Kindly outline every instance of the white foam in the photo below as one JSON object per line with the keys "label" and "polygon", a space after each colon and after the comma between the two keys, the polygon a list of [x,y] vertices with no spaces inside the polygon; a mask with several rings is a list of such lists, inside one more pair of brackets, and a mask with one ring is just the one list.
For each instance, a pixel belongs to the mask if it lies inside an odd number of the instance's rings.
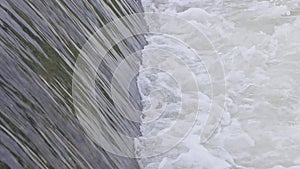
{"label": "white foam", "polygon": [[[200,137],[204,122],[208,116],[207,112],[211,100],[208,74],[200,61],[196,59],[191,52],[182,46],[175,44],[169,39],[163,36],[155,35],[147,37],[149,43],[146,49],[155,48],[170,50],[183,57],[189,64],[193,66],[198,82],[202,83],[201,91],[194,91],[189,93],[191,103],[196,101],[193,94],[199,94],[202,102],[197,124],[186,139],[170,151],[154,157],[139,160],[140,166],[147,169],[156,168],[170,169],[177,168],[192,168],[199,169],[203,168],[216,169],[236,168],[275,169],[295,169],[299,167],[300,134],[300,112],[300,72],[300,21],[299,8],[300,2],[296,0],[284,1],[234,1],[168,0],[142,0],[143,4],[146,11],[157,11],[178,16],[187,20],[195,25],[204,32],[213,43],[223,60],[225,69],[225,77],[227,85],[225,106],[219,105],[219,109],[225,111],[220,127],[207,144],[201,144]],[[145,50],[143,64],[144,73],[139,76],[139,85],[146,108],[151,106],[149,100],[155,100],[162,97],[157,93],[164,93],[169,96],[161,103],[155,102],[155,105],[166,104],[166,114],[152,123],[146,123],[142,125],[142,132],[146,135],[155,135],[163,132],[174,123],[176,111],[180,109],[180,91],[173,80],[166,74],[153,71],[146,71],[147,67],[151,67],[151,64],[159,64],[180,73],[176,66],[176,62],[171,62],[166,58],[160,56],[160,60],[154,58],[161,53],[149,53]],[[145,114],[150,118],[158,116],[155,112],[159,110],[152,106],[152,114]],[[159,92],[150,96],[146,94],[154,90],[159,90]],[[187,76],[186,81],[187,89],[190,80]]]}

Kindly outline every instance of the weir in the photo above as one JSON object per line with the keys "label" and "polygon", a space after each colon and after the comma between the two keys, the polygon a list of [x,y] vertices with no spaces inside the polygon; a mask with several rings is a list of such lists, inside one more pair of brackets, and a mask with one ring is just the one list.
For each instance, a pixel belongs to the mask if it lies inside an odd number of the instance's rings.
{"label": "weir", "polygon": [[[74,73],[75,64],[82,48],[95,32],[111,21],[119,17],[143,11],[140,1],[124,0],[102,1],[92,0],[84,1],[30,0],[26,1],[10,0],[2,0],[0,6],[0,112],[0,169],[10,168],[14,169],[23,168],[112,168],[139,168],[136,159],[119,156],[106,151],[92,139],[88,135],[80,123],[73,104],[72,89],[72,77]],[[136,35],[121,42],[112,49],[109,56],[103,61],[99,67],[98,73],[104,75],[101,77],[110,81],[115,68],[106,61],[112,59],[121,60],[135,51],[141,50],[146,43],[143,35]],[[105,93],[99,82],[96,91],[100,93],[98,99],[101,108],[106,108],[104,114],[112,127],[125,135],[134,136],[140,135],[139,123],[133,122],[121,116],[117,109],[112,105],[105,105],[106,101],[111,99]],[[140,98],[135,78],[133,79],[130,88],[131,101],[137,109],[141,109]],[[134,67],[138,68],[138,62]]]}

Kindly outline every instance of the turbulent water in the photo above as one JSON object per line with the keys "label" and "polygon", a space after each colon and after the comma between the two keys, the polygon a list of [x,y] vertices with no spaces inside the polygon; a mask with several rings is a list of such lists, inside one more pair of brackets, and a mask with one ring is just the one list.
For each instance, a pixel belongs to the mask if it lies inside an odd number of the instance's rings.
{"label": "turbulent water", "polygon": [[[84,1],[78,0],[0,0],[0,168],[96,168],[108,168],[183,169],[187,168],[204,169],[300,169],[300,113],[300,72],[300,0],[274,0],[266,1],[258,0],[147,0],[138,1],[124,0],[88,0]],[[128,14],[144,11],[156,13],[142,15],[132,22],[120,22],[107,26],[107,23]],[[131,158],[116,151],[108,151],[103,144],[111,144],[117,149],[128,148]],[[126,144],[119,144],[118,139],[125,135],[132,139]],[[124,32],[133,35],[118,41],[114,41]],[[122,95],[124,87],[129,87],[129,99]],[[98,59],[104,49],[109,51],[104,58]],[[138,56],[130,60],[124,60],[134,53]],[[110,94],[113,90],[118,95],[114,99]],[[124,79],[128,81],[127,86],[121,86]],[[142,33],[134,34],[140,27]],[[135,114],[139,109],[143,109],[141,114]],[[127,119],[126,114],[137,120]],[[97,109],[93,113],[89,107]],[[110,130],[102,130],[109,125]],[[100,60],[99,67],[94,66]],[[119,69],[123,65],[126,71]],[[94,87],[94,91],[85,90]],[[89,77],[98,75],[95,79]],[[106,139],[100,134],[106,134]],[[137,73],[130,77],[131,73]]]}
{"label": "turbulent water", "polygon": [[[159,27],[163,30],[168,29],[171,34],[154,34],[146,36],[148,43],[143,52],[143,61],[138,81],[144,108],[141,130],[144,136],[150,137],[158,135],[163,135],[174,125],[175,121],[182,121],[177,116],[181,108],[182,98],[188,99],[187,105],[192,107],[183,113],[190,114],[195,110],[199,113],[194,127],[185,139],[168,151],[152,157],[139,159],[140,168],[153,169],[181,169],[185,168],[206,169],[232,169],[236,168],[245,169],[300,169],[300,163],[300,120],[300,88],[300,0],[276,0],[265,1],[259,0],[215,0],[209,1],[203,0],[142,0],[145,11],[171,15],[184,19],[197,28],[204,34],[211,43],[211,52],[197,49],[195,51],[173,39],[172,36],[182,38],[199,46],[207,45],[199,35],[192,31],[184,30],[185,27],[175,22],[168,24],[161,22]],[[217,67],[213,68],[214,62],[202,62],[208,58],[222,60],[224,71],[224,79],[226,86],[223,92],[222,85],[211,90],[211,77],[216,75]],[[172,55],[186,63],[195,77],[182,73],[182,64],[175,60],[169,59]],[[147,144],[147,151],[162,145],[166,146],[170,143],[161,141]],[[194,79],[200,86],[198,91],[189,90]],[[215,115],[210,114],[209,109],[213,99],[216,104]],[[174,78],[176,74],[181,77],[182,84],[181,88]],[[183,137],[178,130],[173,132],[172,138]],[[216,124],[217,128],[209,128],[209,124]],[[192,106],[199,101],[199,109]],[[217,53],[218,57],[214,57],[211,53]],[[148,29],[152,29],[150,21]],[[215,121],[209,118],[215,116]],[[200,59],[194,55],[201,55]],[[200,100],[196,100],[198,95]]]}

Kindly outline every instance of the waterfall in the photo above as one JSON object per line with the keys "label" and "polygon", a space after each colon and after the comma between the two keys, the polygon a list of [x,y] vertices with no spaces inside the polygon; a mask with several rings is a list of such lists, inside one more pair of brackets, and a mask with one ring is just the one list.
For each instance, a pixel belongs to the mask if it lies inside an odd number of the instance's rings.
{"label": "waterfall", "polygon": [[[99,30],[112,21],[124,16],[142,11],[141,1],[120,0],[106,1],[90,0],[86,1],[34,0],[23,1],[13,0],[2,0],[0,4],[0,44],[0,128],[0,168],[97,168],[139,168],[136,159],[120,156],[106,150],[88,133],[90,132],[83,123],[82,115],[86,114],[88,116],[90,112],[86,111],[78,112],[82,108],[75,99],[78,93],[73,90],[79,79],[83,79],[78,72],[77,66],[78,59],[85,59],[82,54],[90,39],[96,36]],[[126,38],[114,45],[96,71],[99,76],[95,79],[97,95],[98,113],[108,125],[125,135],[134,136],[140,135],[139,128],[139,123],[131,121],[122,116],[120,111],[110,102],[111,98],[107,94],[110,89],[110,84],[103,84],[112,80],[112,75],[117,63],[129,55],[143,48],[146,42],[142,34]],[[130,87],[130,100],[137,109],[141,109],[140,98],[135,79],[132,79]],[[113,34],[118,32],[118,29],[106,33],[102,39],[97,39],[101,42],[113,38]],[[84,119],[91,122],[95,119]],[[141,25],[143,20],[137,20]],[[139,62],[134,66],[138,68]]]}

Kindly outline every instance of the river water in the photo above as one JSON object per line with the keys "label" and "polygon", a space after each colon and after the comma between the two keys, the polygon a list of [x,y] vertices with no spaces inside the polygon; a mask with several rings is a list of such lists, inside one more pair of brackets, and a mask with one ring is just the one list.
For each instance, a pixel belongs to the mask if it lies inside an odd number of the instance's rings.
{"label": "river water", "polygon": [[[136,160],[112,154],[106,151],[87,135],[75,111],[72,94],[72,78],[76,60],[84,45],[96,31],[110,21],[121,16],[142,11],[140,1],[104,1],[90,0],[86,1],[28,0],[23,1],[15,0],[0,0],[0,7],[0,129],[0,169],[10,168],[14,169],[23,168],[55,168],[59,169],[70,168],[139,168]],[[110,125],[114,126],[126,134],[133,135],[139,135],[139,125],[117,116],[118,112],[111,105],[104,113],[109,118]],[[112,57],[120,60],[129,53],[142,48],[146,40],[141,36],[125,40],[114,46]],[[99,72],[104,72],[106,78],[111,78],[109,66],[103,63]],[[100,102],[110,97],[100,97]],[[135,94],[136,101],[140,95]],[[138,91],[133,86],[132,91]],[[105,102],[100,106],[105,107]]]}
{"label": "river water", "polygon": [[[164,34],[147,35],[147,40],[149,44],[144,48],[142,70],[138,80],[144,107],[144,116],[141,128],[143,135],[148,137],[166,134],[166,131],[171,130],[175,121],[183,121],[178,116],[178,112],[182,111],[181,106],[183,96],[188,100],[187,104],[191,109],[183,110],[186,115],[198,112],[195,125],[192,130],[185,139],[168,151],[152,157],[140,159],[139,163],[143,169],[180,169],[184,168],[205,169],[232,169],[236,168],[245,169],[300,169],[299,153],[300,149],[300,104],[299,100],[300,92],[299,87],[300,81],[300,0],[272,0],[268,1],[258,0],[214,0],[210,1],[200,0],[143,0],[142,3],[146,12],[157,12],[182,18],[200,30],[211,43],[211,52],[216,52],[219,58],[209,53],[203,54],[203,50],[199,49],[194,50],[201,56],[197,61],[191,49],[178,43],[169,36],[179,37],[198,46],[204,46],[208,44],[199,35],[192,31],[184,31],[185,27],[176,23],[161,22],[159,26],[163,30],[168,29],[170,33],[168,37]],[[225,90],[221,85],[214,88],[213,94],[211,94],[210,77],[216,76],[217,67],[211,68],[215,62],[203,62],[209,57],[216,60],[221,60],[224,72]],[[186,63],[191,69],[195,77],[180,72],[183,66],[177,61],[170,59],[172,55]],[[149,150],[172,143],[165,139],[158,142],[148,143]],[[171,77],[178,73],[184,85],[178,87],[178,82]],[[195,79],[200,86],[198,90],[188,90]],[[216,104],[216,115],[209,112],[212,99]],[[174,139],[181,137],[179,128],[171,134]],[[197,99],[196,94],[200,98],[199,109],[193,107]],[[156,29],[149,23],[149,29]],[[152,67],[157,67],[163,70],[152,69]],[[215,81],[214,83],[223,83],[223,81]],[[215,121],[210,118],[212,116],[216,117]],[[209,128],[210,124],[217,128]]]}
{"label": "river water", "polygon": [[[244,0],[149,0],[135,1],[127,0],[109,1],[89,0],[85,1],[59,0],[22,1],[12,0],[1,0],[0,6],[0,168],[8,169],[29,168],[108,168],[183,169],[187,168],[204,169],[300,169],[300,122],[299,56],[300,50],[300,0],[294,0]],[[137,20],[139,26],[148,26],[144,32],[155,32],[144,35],[135,35],[115,44],[97,69],[96,90],[96,97],[89,97],[90,93],[84,93],[85,89],[90,87],[89,76],[80,76],[81,71],[90,71],[93,64],[94,47],[104,48],[121,30],[115,29],[106,29],[96,36],[96,41],[92,38],[98,30],[109,22],[124,15],[143,12],[156,12],[161,18],[156,23],[151,14]],[[141,110],[141,114],[133,114],[140,119],[135,121],[129,120],[121,114],[121,110],[108,93],[117,86],[110,86],[115,80],[126,79],[129,72],[117,71],[123,59],[137,51],[141,51],[132,66],[134,72],[139,72],[130,83],[130,106],[121,99],[121,108],[125,108],[127,114],[132,115],[132,108]],[[136,139],[126,145],[136,158],[129,158],[106,150],[100,132],[105,125],[109,126],[120,133],[106,133],[111,144],[116,144],[116,148],[124,148],[115,141],[123,134]],[[88,111],[83,103],[98,107],[97,113]],[[114,71],[120,74],[119,79],[113,79]],[[77,64],[80,56],[84,64]],[[124,24],[122,28],[128,29],[129,25]],[[74,73],[79,78],[74,80]],[[96,98],[97,103],[90,103]]]}

